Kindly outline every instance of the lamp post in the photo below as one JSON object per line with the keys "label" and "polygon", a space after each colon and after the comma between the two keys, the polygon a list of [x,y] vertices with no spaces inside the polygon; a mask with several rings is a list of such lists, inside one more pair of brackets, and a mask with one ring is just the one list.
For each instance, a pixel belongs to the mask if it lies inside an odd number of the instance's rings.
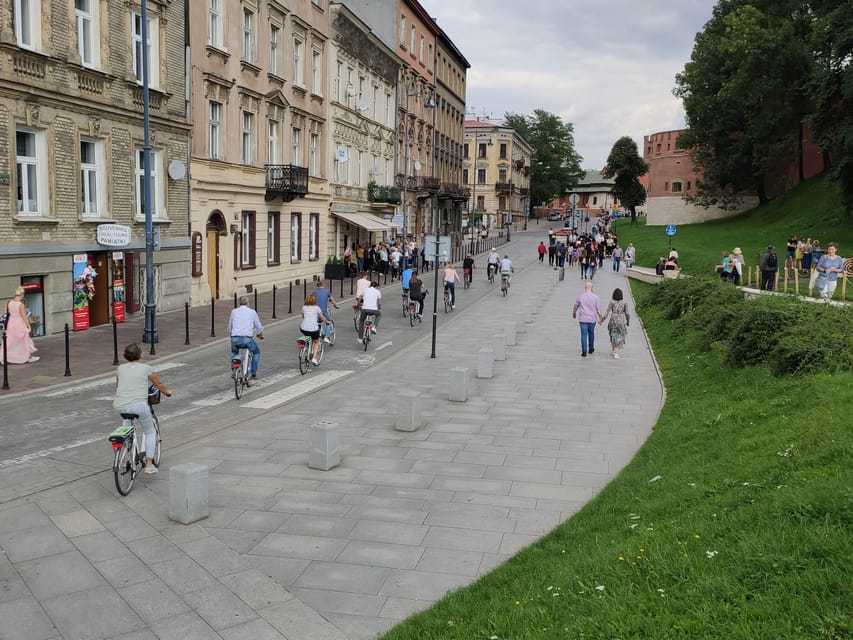
{"label": "lamp post", "polygon": [[149,104],[149,64],[148,43],[147,0],[142,0],[140,16],[141,24],[141,53],[143,96],[143,128],[144,132],[143,153],[143,201],[145,209],[146,249],[146,294],[143,343],[151,343],[151,353],[154,354],[154,344],[159,341],[156,326],[156,307],[154,295],[154,234],[153,225],[151,171],[150,113]]}

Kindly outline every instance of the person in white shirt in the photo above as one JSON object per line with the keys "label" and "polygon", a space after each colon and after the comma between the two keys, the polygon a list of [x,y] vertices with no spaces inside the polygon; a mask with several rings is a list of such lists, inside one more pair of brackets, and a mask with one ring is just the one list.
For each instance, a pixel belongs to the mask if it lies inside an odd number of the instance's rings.
{"label": "person in white shirt", "polygon": [[251,366],[251,378],[255,380],[258,371],[261,351],[254,339],[256,331],[258,338],[263,339],[263,326],[260,322],[257,312],[249,307],[249,296],[241,296],[239,300],[240,305],[231,312],[226,330],[231,338],[231,361],[237,357],[239,347],[246,346],[253,355]]}
{"label": "person in white shirt", "polygon": [[500,257],[496,250],[492,249],[488,256],[487,261],[487,277],[491,277],[494,272],[495,274],[498,270],[500,262]]}
{"label": "person in white shirt", "polygon": [[359,302],[361,301],[364,291],[371,286],[371,282],[368,276],[368,272],[363,271],[360,278],[357,282],[356,297]]}
{"label": "person in white shirt", "polygon": [[317,359],[320,344],[319,340],[320,334],[320,322],[327,323],[328,321],[318,304],[317,297],[312,293],[306,297],[302,311],[302,320],[300,326],[302,334],[312,339],[311,363],[316,366],[320,364]]}
{"label": "person in white shirt", "polygon": [[372,332],[377,334],[381,313],[381,293],[378,282],[372,281],[370,287],[364,290],[362,297],[362,302],[358,320],[358,335],[357,339],[360,344],[362,342],[362,338],[365,320],[368,315],[374,315],[375,317]]}
{"label": "person in white shirt", "polygon": [[512,273],[514,273],[514,269],[511,261],[508,257],[506,254],[500,262],[500,270],[502,277],[507,276],[507,285],[511,284]]}
{"label": "person in white shirt", "polygon": [[458,273],[452,263],[448,263],[445,267],[443,276],[444,282],[444,288],[449,291],[450,294],[451,308],[455,308],[456,294],[456,285],[460,280]]}

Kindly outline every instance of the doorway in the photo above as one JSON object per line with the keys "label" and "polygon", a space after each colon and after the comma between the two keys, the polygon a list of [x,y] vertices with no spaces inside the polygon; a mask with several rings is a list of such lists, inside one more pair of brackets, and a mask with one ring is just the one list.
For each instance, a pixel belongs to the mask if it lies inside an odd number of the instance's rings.
{"label": "doorway", "polygon": [[207,273],[207,279],[212,299],[216,300],[220,298],[220,270],[222,264],[219,238],[226,233],[225,219],[220,211],[214,210],[209,217],[206,226],[206,239],[207,259],[206,263]]}
{"label": "doorway", "polygon": [[89,301],[89,326],[97,326],[109,323],[112,300],[111,280],[109,276],[109,256],[106,251],[88,254],[88,263],[95,270],[96,274],[94,281],[94,295]]}

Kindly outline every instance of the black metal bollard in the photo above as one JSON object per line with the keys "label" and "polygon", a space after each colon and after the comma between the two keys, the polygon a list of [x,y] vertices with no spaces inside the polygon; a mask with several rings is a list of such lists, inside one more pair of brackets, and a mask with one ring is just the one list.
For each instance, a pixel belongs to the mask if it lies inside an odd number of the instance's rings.
{"label": "black metal bollard", "polygon": [[254,288],[254,308],[257,312],[258,306],[258,292],[257,288]]}
{"label": "black metal bollard", "polygon": [[277,288],[275,284],[274,283],[272,290],[272,319],[276,319],[276,294]]}
{"label": "black metal bollard", "polygon": [[117,325],[115,317],[113,317],[112,320],[113,345],[114,349],[114,354],[113,365],[119,365],[118,350]]}
{"label": "black metal bollard", "polygon": [[238,300],[236,290],[233,295],[233,307],[236,308],[237,308],[238,304]]}
{"label": "black metal bollard", "polygon": [[71,377],[70,360],[70,336],[69,327],[67,323],[65,323],[64,328],[65,359],[65,368],[64,377]]}
{"label": "black metal bollard", "polygon": [[185,345],[190,345],[190,340],[189,319],[189,302],[185,302]]}
{"label": "black metal bollard", "polygon": [[215,298],[211,297],[211,326],[210,337],[215,337]]}
{"label": "black metal bollard", "polygon": [[292,314],[292,298],[293,288],[293,284],[292,280],[289,284],[288,303],[288,314]]}
{"label": "black metal bollard", "polygon": [[[354,295],[354,281],[355,279],[352,275],[350,278],[350,291],[349,293],[351,296]],[[343,298],[343,294],[342,292],[342,296]]]}
{"label": "black metal bollard", "polygon": [[8,367],[7,344],[7,338],[5,329],[2,334],[3,365],[3,376],[2,389],[6,390],[10,389],[8,378]]}
{"label": "black metal bollard", "polygon": [[307,297],[307,278],[303,280],[303,302]]}
{"label": "black metal bollard", "polygon": [[340,298],[343,298],[344,294],[344,281],[343,276],[340,281]]}

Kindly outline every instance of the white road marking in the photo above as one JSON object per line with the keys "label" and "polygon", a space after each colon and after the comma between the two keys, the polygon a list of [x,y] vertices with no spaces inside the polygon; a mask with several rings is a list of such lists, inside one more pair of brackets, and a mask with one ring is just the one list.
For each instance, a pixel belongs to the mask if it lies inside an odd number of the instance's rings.
{"label": "white road marking", "polygon": [[319,373],[312,372],[306,380],[296,383],[286,388],[240,406],[245,408],[262,409],[271,409],[310,392],[349,374],[353,372],[348,370],[332,370]]}
{"label": "white road marking", "polygon": [[107,434],[58,446],[48,449],[24,455],[16,458],[0,461],[0,468],[28,462],[35,459],[48,456],[57,453],[73,448],[93,443],[102,440],[107,443]]}
{"label": "white road marking", "polygon": [[[110,376],[105,378],[94,380],[77,385],[42,394],[43,397],[56,397],[74,394],[83,391],[96,388],[101,386],[114,385],[115,381],[114,377]],[[155,372],[161,372],[180,367],[186,366],[186,363],[172,362],[167,362],[155,367]]]}
{"label": "white road marking", "polygon": [[375,351],[378,351],[384,349],[384,348],[392,346],[392,343],[393,342],[389,341],[385,343],[376,347]]}

